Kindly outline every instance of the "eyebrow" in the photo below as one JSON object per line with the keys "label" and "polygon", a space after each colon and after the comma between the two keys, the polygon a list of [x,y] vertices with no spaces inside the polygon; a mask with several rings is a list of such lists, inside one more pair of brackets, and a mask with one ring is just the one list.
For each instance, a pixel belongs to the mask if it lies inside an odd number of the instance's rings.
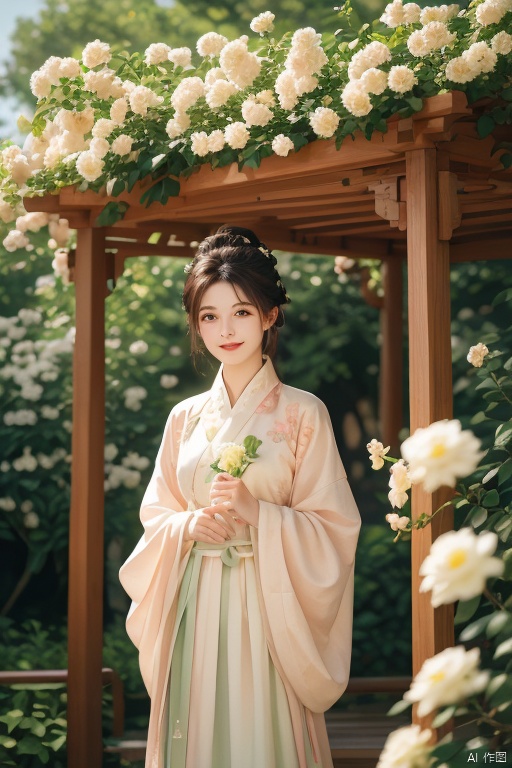
{"label": "eyebrow", "polygon": [[[234,304],[233,303],[232,308],[234,308],[238,306],[255,306],[250,302],[238,302]],[[216,307],[212,306],[204,306],[199,309],[199,312],[206,310],[216,310]]]}

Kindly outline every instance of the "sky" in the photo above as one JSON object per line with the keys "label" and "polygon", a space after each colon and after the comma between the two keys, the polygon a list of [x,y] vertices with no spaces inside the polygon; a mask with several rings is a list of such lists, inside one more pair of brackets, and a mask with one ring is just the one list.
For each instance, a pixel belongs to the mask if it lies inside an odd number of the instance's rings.
{"label": "sky", "polygon": [[[44,5],[44,0],[10,0],[0,0],[0,58],[3,62],[8,56],[10,44],[10,36],[15,27],[17,17],[34,17]],[[16,123],[22,108],[12,99],[0,99],[0,119],[2,123],[0,127],[0,136],[12,138],[19,140],[20,138],[16,128]]]}

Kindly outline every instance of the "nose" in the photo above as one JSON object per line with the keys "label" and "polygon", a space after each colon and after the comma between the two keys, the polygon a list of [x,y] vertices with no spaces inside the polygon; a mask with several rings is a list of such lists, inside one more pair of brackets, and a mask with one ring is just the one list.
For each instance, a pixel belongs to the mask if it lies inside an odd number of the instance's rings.
{"label": "nose", "polygon": [[230,317],[229,319],[224,320],[222,323],[221,332],[221,336],[222,338],[226,338],[233,335],[234,331],[232,325]]}

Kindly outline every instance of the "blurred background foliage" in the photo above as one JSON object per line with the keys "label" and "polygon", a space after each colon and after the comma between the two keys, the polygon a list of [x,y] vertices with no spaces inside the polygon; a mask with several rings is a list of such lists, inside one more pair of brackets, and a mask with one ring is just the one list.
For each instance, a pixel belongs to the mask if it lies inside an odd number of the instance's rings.
{"label": "blurred background foliage", "polygon": [[[50,251],[42,233],[33,238],[37,246],[31,252],[0,253],[0,506],[0,611],[0,655],[5,669],[53,668],[66,666],[65,629],[71,411],[71,356],[74,321],[74,289],[53,276]],[[408,545],[394,546],[384,516],[388,510],[386,476],[371,471],[365,446],[372,437],[380,437],[378,419],[378,382],[380,343],[378,311],[362,299],[359,273],[349,277],[333,272],[333,258],[282,254],[279,260],[281,274],[292,299],[281,334],[277,371],[287,383],[316,393],[329,407],[340,451],[364,519],[356,566],[356,594],[352,675],[410,674],[410,601]],[[154,460],[167,414],[176,402],[209,387],[216,370],[205,358],[196,365],[190,360],[185,318],[181,308],[184,264],[178,259],[141,258],[127,261],[125,273],[106,303],[106,344],[107,350],[105,663],[121,672],[127,691],[129,727],[144,727],[148,705],[138,671],[137,655],[124,633],[123,621],[128,605],[117,579],[118,569],[140,534],[137,511]],[[78,55],[87,41],[98,37],[120,47],[141,50],[154,41],[193,47],[198,36],[213,28],[231,37],[245,32],[252,17],[269,7],[261,0],[213,5],[193,0],[182,5],[144,0],[44,0],[40,16],[18,20],[1,88],[30,106],[29,75],[51,55]],[[492,299],[511,279],[507,262],[491,261],[455,265],[452,269],[452,334],[455,416],[485,438],[490,423],[478,422],[479,399],[466,356],[469,346],[483,340],[491,349],[509,323],[504,304],[491,308]],[[309,24],[321,30],[336,29],[336,15],[329,3],[282,0],[271,5],[277,19],[277,34]],[[361,22],[376,16],[385,3],[361,0],[354,4]],[[405,380],[403,436],[407,434],[408,406]],[[36,465],[27,458],[28,447]]]}

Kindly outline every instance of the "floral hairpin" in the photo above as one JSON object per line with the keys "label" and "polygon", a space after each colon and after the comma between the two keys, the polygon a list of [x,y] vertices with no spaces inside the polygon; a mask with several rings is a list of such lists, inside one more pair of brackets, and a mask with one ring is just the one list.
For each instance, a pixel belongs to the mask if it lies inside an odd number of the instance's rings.
{"label": "floral hairpin", "polygon": [[265,247],[263,246],[259,246],[258,249],[261,252],[268,258],[270,259],[271,258],[271,254],[269,250]]}
{"label": "floral hairpin", "polygon": [[187,263],[184,268],[184,272],[189,275],[193,268],[193,261],[188,263]]}

